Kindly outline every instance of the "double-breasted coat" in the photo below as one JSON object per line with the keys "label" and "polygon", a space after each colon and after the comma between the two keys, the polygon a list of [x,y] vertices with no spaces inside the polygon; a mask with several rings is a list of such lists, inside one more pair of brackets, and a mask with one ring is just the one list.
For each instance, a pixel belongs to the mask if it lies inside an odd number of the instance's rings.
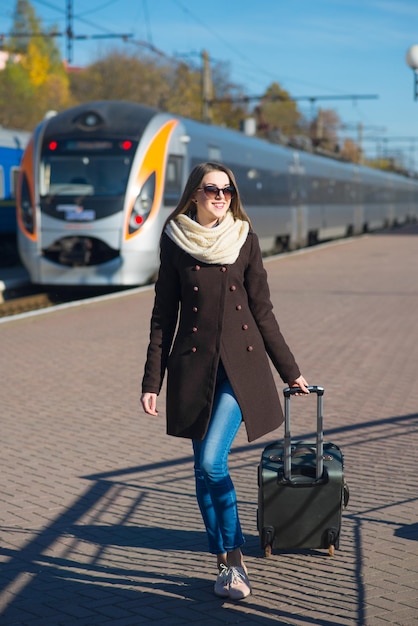
{"label": "double-breasted coat", "polygon": [[167,434],[194,439],[204,439],[211,415],[218,365],[221,360],[240,407],[249,442],[279,427],[283,420],[282,409],[267,355],[285,383],[291,382],[300,376],[300,371],[293,355],[285,341],[275,317],[257,235],[251,229],[235,263],[229,265],[207,264],[199,261],[183,250],[164,233],[161,240],[159,276],[155,288],[155,300],[151,321],[150,339],[141,391],[159,393],[167,370],[167,399],[166,404]]}

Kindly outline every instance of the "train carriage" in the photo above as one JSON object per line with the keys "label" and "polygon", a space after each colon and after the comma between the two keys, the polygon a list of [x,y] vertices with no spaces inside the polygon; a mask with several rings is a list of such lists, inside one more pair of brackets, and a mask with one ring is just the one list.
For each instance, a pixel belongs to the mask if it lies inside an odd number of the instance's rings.
{"label": "train carriage", "polygon": [[259,236],[263,251],[295,248],[327,239],[357,233],[413,218],[417,215],[418,181],[273,144],[232,130],[203,124],[138,104],[118,101],[101,101],[78,106],[43,120],[35,130],[23,157],[17,197],[19,253],[34,283],[65,285],[138,285],[151,281],[158,267],[158,245],[163,223],[177,203],[188,175],[194,165],[207,160],[223,162],[234,170],[245,207]]}
{"label": "train carriage", "polygon": [[0,126],[0,236],[16,234],[16,208],[15,195],[20,161],[30,136],[28,132],[4,128]]}

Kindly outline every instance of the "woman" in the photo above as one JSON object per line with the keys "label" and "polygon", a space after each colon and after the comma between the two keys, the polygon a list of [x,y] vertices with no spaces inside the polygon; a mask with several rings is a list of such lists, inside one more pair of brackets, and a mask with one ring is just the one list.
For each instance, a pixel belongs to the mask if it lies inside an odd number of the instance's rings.
{"label": "woman", "polygon": [[[229,168],[217,163],[204,163],[195,167],[189,177],[179,204],[166,222],[161,239],[160,252],[161,264],[156,285],[149,346],[142,385],[141,403],[145,412],[157,416],[156,399],[160,391],[166,369],[168,373],[166,410],[168,434],[192,439],[197,500],[206,529],[210,552],[216,554],[218,570],[214,591],[217,596],[239,599],[249,596],[251,589],[241,550],[244,541],[239,520],[235,490],[228,471],[228,453],[243,420],[249,442],[277,428],[283,421],[282,410],[267,355],[286,384],[300,387],[303,394],[309,392],[293,356],[282,335],[272,310],[268,285],[257,237],[243,208],[234,175]],[[175,338],[179,308],[180,315]]]}

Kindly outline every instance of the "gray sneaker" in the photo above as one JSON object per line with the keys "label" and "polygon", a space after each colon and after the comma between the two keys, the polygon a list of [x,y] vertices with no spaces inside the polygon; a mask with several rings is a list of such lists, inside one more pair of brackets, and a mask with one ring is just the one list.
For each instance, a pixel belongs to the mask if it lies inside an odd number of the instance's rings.
{"label": "gray sneaker", "polygon": [[214,592],[216,596],[225,598],[229,597],[228,584],[228,578],[229,570],[224,564],[220,564],[219,569],[219,573],[216,580],[214,587]]}
{"label": "gray sneaker", "polygon": [[237,600],[242,599],[246,597],[251,594],[251,588],[249,580],[247,575],[246,568],[239,566],[229,568],[228,575],[228,584],[227,588],[229,593],[228,594],[231,599]]}

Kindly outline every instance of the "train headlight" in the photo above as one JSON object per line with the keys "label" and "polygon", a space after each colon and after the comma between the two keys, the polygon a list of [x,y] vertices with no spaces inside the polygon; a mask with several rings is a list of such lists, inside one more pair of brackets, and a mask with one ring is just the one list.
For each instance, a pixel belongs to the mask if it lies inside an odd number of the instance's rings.
{"label": "train headlight", "polygon": [[155,192],[155,174],[152,174],[142,187],[133,205],[129,221],[129,235],[135,232],[140,228],[141,228],[147,219],[151,211],[154,202]]}

